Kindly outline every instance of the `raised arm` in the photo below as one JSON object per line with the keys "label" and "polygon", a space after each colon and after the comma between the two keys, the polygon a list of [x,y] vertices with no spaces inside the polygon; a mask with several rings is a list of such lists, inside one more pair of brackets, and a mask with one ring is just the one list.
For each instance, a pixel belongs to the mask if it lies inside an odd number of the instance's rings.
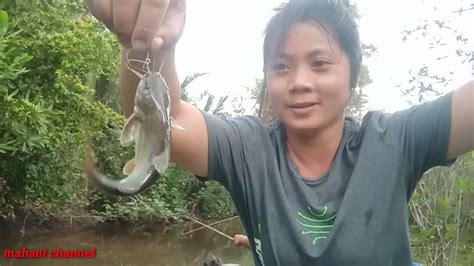
{"label": "raised arm", "polygon": [[172,129],[171,136],[171,160],[180,166],[200,176],[207,176],[208,169],[208,140],[206,124],[200,111],[188,103],[181,101],[181,91],[175,63],[175,45],[181,35],[185,20],[185,0],[88,0],[87,3],[93,15],[107,26],[117,37],[123,46],[121,61],[119,85],[120,93],[120,101],[124,114],[128,117],[133,111],[135,91],[139,80],[125,65],[127,52],[132,48],[133,53],[128,53],[129,58],[144,59],[145,52],[150,52],[158,65],[163,62],[162,74],[171,90],[171,114],[174,118],[185,130]]}
{"label": "raised arm", "polygon": [[452,99],[451,124],[448,151],[448,159],[452,159],[470,151],[474,150],[474,81],[470,81],[455,91],[454,91]]}

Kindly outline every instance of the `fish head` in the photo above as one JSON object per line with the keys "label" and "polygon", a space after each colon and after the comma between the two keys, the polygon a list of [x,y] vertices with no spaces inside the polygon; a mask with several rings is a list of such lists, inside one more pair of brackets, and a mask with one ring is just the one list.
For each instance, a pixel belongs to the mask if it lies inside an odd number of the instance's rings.
{"label": "fish head", "polygon": [[152,93],[151,95],[152,90],[150,85],[148,81],[147,83],[147,78],[143,78],[139,83],[135,96],[135,113],[140,117],[146,116],[154,112],[157,108],[152,98]]}
{"label": "fish head", "polygon": [[139,83],[135,97],[135,110],[138,116],[145,116],[150,115],[154,113],[158,110],[162,113],[169,113],[170,104],[170,100],[169,89],[166,83],[160,73],[156,72],[150,72]]}

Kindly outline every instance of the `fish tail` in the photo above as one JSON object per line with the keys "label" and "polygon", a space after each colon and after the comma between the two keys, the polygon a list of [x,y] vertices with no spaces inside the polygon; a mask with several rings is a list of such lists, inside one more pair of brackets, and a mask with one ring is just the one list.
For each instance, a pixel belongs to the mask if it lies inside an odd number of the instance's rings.
{"label": "fish tail", "polygon": [[87,173],[87,174],[90,180],[96,184],[99,188],[108,193],[121,196],[125,194],[120,191],[120,181],[118,180],[112,179],[102,174],[96,169],[94,168],[91,172]]}
{"label": "fish tail", "polygon": [[83,166],[84,171],[89,180],[102,190],[109,194],[121,196],[130,195],[126,193],[123,193],[120,189],[120,180],[110,178],[100,173],[94,165],[92,157],[92,151],[90,146],[86,146],[85,155]]}
{"label": "fish tail", "polygon": [[89,180],[93,182],[99,188],[109,194],[120,196],[131,196],[137,194],[146,190],[160,178],[159,172],[154,169],[145,173],[143,179],[142,183],[137,186],[131,186],[127,180],[132,180],[135,178],[127,179],[129,178],[121,179],[112,179],[106,176],[101,173],[94,167],[91,156],[86,156],[84,167],[85,172]]}
{"label": "fish tail", "polygon": [[135,168],[129,176],[123,179],[112,179],[101,173],[94,165],[92,147],[89,140],[85,144],[85,153],[83,165],[83,169],[88,179],[106,193],[118,196],[131,196],[144,191],[151,187],[151,185],[159,180],[160,174],[151,164],[142,170]]}

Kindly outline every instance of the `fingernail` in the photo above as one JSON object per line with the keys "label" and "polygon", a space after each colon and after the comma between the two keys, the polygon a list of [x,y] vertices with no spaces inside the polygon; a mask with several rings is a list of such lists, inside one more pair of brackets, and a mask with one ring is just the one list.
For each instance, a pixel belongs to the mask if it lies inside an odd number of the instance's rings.
{"label": "fingernail", "polygon": [[144,41],[144,40],[139,39],[135,39],[132,41],[132,45],[133,49],[137,50],[144,51],[147,49],[146,44]]}
{"label": "fingernail", "polygon": [[156,51],[160,49],[163,45],[163,43],[164,43],[162,38],[160,37],[155,37],[152,42],[151,50],[154,51]]}

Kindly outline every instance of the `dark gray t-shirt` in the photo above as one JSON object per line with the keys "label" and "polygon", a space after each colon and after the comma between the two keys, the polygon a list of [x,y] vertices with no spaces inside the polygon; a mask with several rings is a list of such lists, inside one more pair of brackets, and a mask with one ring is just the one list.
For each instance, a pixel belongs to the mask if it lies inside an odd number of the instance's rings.
{"label": "dark gray t-shirt", "polygon": [[253,116],[246,116],[227,120],[208,114],[204,114],[209,136],[209,155],[208,178],[220,182],[230,192],[251,243],[255,265],[412,265],[412,259],[410,251],[407,204],[420,178],[425,171],[434,166],[447,164],[447,153],[451,116],[451,93],[436,100],[392,114],[385,114],[381,112],[370,112],[365,116],[361,125],[350,119],[346,119],[343,133],[343,137],[330,169],[316,181],[309,181],[299,174],[287,151],[285,129],[282,123],[276,120],[266,125]]}

